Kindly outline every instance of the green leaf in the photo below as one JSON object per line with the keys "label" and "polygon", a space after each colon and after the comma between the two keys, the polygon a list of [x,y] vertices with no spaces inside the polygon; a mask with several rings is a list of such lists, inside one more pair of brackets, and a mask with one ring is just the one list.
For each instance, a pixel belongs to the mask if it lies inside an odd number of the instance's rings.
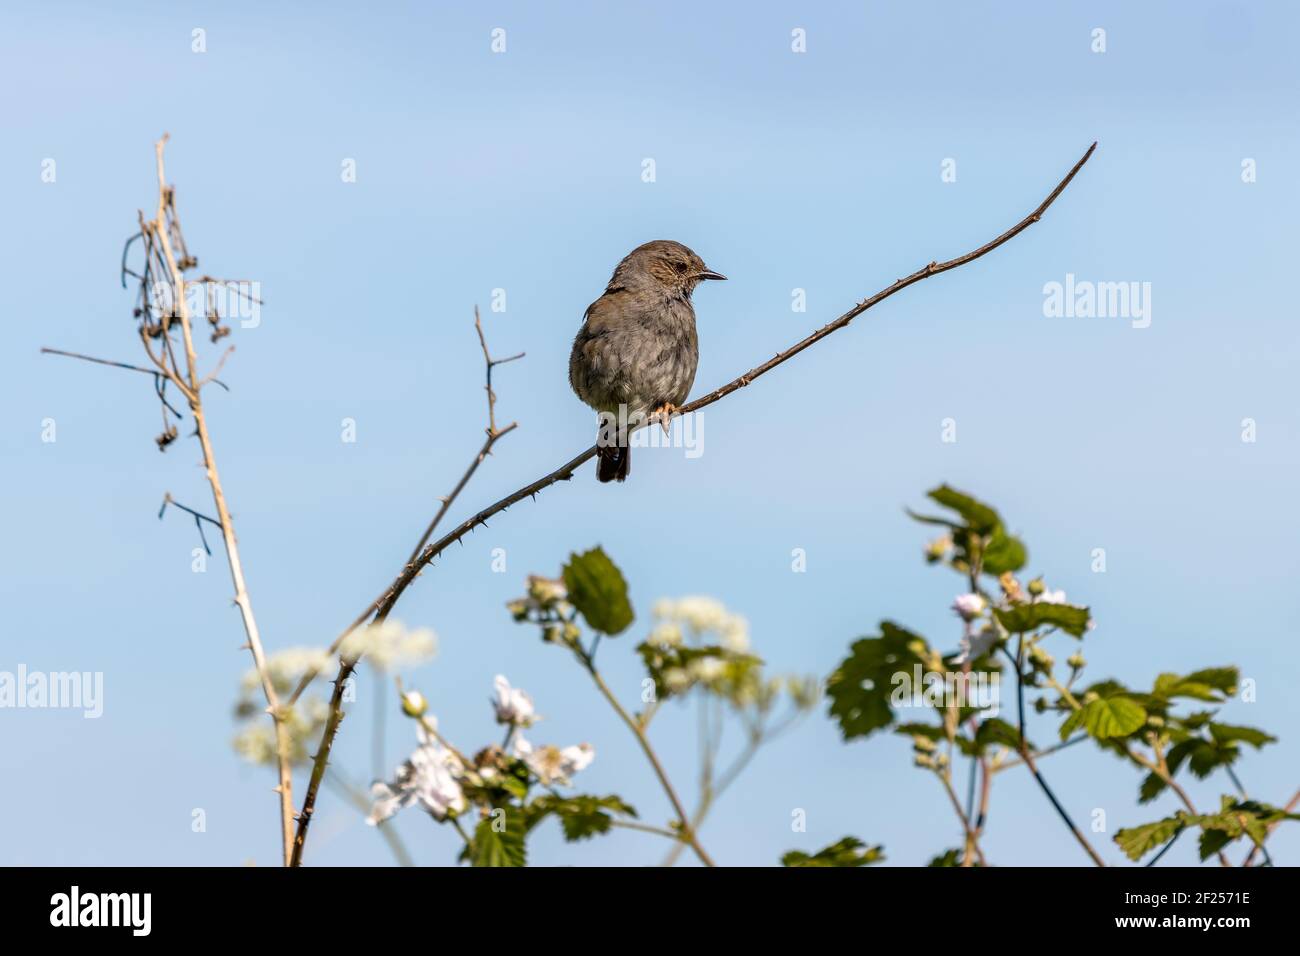
{"label": "green leaf", "polygon": [[1170,673],[1162,673],[1157,678],[1153,686],[1152,695],[1167,700],[1179,697],[1183,697],[1210,702],[1221,702],[1224,696],[1211,684]]}
{"label": "green leaf", "polygon": [[525,814],[519,810],[501,807],[494,809],[491,815],[481,820],[475,829],[470,850],[470,859],[474,867],[522,867],[526,865],[525,829]]}
{"label": "green leaf", "polygon": [[1147,853],[1160,847],[1169,841],[1187,825],[1183,815],[1179,814],[1173,817],[1131,828],[1120,829],[1115,835],[1114,840],[1130,860],[1137,861]]}
{"label": "green leaf", "polygon": [[1125,737],[1140,729],[1147,721],[1147,712],[1132,698],[1122,696],[1098,698],[1083,707],[1083,724],[1090,736],[1100,740],[1117,737]]}
{"label": "green leaf", "polygon": [[[881,622],[881,637],[859,639],[851,645],[849,655],[829,677],[826,690],[830,715],[837,720],[844,740],[866,736],[891,724],[895,720],[890,699],[900,685],[896,678],[901,674],[911,683],[918,666],[922,666],[922,661],[915,651],[914,646],[926,647],[923,638],[890,622]],[[924,689],[912,687],[913,691],[920,692]]]}
{"label": "green leaf", "polygon": [[981,567],[984,572],[995,576],[1020,570],[1027,562],[1028,556],[1026,547],[1020,539],[1010,535],[1000,528],[991,537],[984,549]]}
{"label": "green leaf", "polygon": [[972,530],[981,535],[992,534],[1001,525],[1001,520],[996,510],[966,494],[956,490],[945,484],[928,492],[928,496],[937,503],[958,513]]}
{"label": "green leaf", "polygon": [[1077,710],[1071,709],[1065,721],[1063,722],[1059,732],[1060,740],[1065,742],[1083,722],[1084,710],[1081,709]]}
{"label": "green leaf", "polygon": [[787,867],[860,867],[884,860],[883,848],[879,846],[866,848],[862,841],[854,837],[845,837],[812,855],[799,851],[789,851],[781,857],[782,864]]}
{"label": "green leaf", "polygon": [[1191,737],[1176,744],[1171,748],[1166,759],[1171,776],[1186,762],[1194,775],[1202,779],[1206,778],[1217,768],[1230,765],[1238,759],[1240,752],[1235,743],[1228,742],[1220,743],[1199,737]]}
{"label": "green leaf", "polygon": [[1217,743],[1222,744],[1238,741],[1246,743],[1258,749],[1267,744],[1276,742],[1276,738],[1259,729],[1245,726],[1238,726],[1211,722],[1208,726],[1211,735]]}
{"label": "green leaf", "polygon": [[589,795],[579,795],[568,797],[545,795],[534,800],[528,807],[530,829],[546,816],[553,814],[558,817],[566,840],[572,842],[590,838],[596,835],[607,833],[614,823],[611,813],[636,818],[636,810],[616,795],[600,797]]}
{"label": "green leaf", "polygon": [[[991,718],[982,721],[976,734],[976,741],[982,748],[991,745],[1002,745],[1018,752],[1020,747],[1020,735],[1017,728],[998,718]],[[1031,751],[1035,749],[1032,744],[1027,742]]]}
{"label": "green leaf", "polygon": [[895,726],[894,732],[906,736],[921,736],[936,741],[946,737],[946,733],[943,727],[935,724],[921,723],[903,723]]}
{"label": "green leaf", "polygon": [[1090,617],[1089,608],[1040,601],[1032,604],[1021,604],[995,610],[998,619],[1007,630],[1013,633],[1028,633],[1046,626],[1054,626],[1076,637],[1081,637],[1087,628]]}
{"label": "green leaf", "polygon": [[1235,839],[1231,835],[1223,830],[1215,829],[1203,829],[1198,840],[1200,861],[1204,861],[1215,855]]}
{"label": "green leaf", "polygon": [[619,569],[599,546],[580,555],[573,554],[563,570],[563,578],[568,594],[568,599],[581,614],[590,628],[611,636],[622,632],[633,622],[634,613],[628,597],[626,580]]}
{"label": "green leaf", "polygon": [[935,857],[926,865],[931,868],[961,867],[961,855],[959,850],[955,849],[949,849],[942,854]]}
{"label": "green leaf", "polygon": [[1239,670],[1234,665],[1200,670],[1186,676],[1185,680],[1196,683],[1208,684],[1228,696],[1235,695],[1239,678]]}
{"label": "green leaf", "polygon": [[1164,780],[1157,774],[1152,772],[1145,777],[1141,785],[1139,793],[1139,804],[1145,804],[1155,799],[1167,786]]}

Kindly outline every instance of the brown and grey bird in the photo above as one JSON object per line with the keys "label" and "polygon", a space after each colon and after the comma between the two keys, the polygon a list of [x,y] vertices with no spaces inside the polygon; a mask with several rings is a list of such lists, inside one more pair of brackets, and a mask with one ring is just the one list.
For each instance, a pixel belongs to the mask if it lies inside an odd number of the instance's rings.
{"label": "brown and grey bird", "polygon": [[[618,264],[602,296],[589,306],[572,348],[569,367],[570,383],[577,396],[603,416],[598,433],[598,481],[624,480],[629,473],[630,451],[627,441],[627,423],[634,425],[655,415],[667,431],[670,416],[685,402],[695,378],[698,360],[698,342],[691,294],[701,280],[727,278],[707,268],[699,256],[681,243],[658,239],[637,247]],[[611,432],[610,422],[619,423]]]}

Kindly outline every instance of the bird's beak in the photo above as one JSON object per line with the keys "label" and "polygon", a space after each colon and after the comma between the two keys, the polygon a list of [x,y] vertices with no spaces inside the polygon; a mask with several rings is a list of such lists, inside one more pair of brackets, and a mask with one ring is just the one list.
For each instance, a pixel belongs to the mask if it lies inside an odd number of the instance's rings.
{"label": "bird's beak", "polygon": [[715,271],[709,270],[705,270],[696,274],[696,278],[710,280],[726,280],[727,277]]}

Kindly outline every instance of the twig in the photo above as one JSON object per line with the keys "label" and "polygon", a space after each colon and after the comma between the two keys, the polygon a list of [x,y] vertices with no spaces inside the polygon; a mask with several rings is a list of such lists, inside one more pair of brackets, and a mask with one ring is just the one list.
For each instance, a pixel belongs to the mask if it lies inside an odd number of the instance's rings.
{"label": "twig", "polygon": [[1013,657],[1005,647],[1001,648],[1015,668],[1016,674],[1018,701],[1018,749],[1022,760],[1031,772],[1040,788],[1047,797],[1063,822],[1097,867],[1105,867],[1105,862],[1097,853],[1083,834],[1074,823],[1038,769],[1034,758],[1029,749],[1025,735],[1024,685],[1023,678],[1023,635],[1018,642],[1017,654]]}
{"label": "twig", "polygon": [[[342,718],[340,686],[353,674],[357,661],[342,659],[329,706],[329,713],[320,746],[313,760],[313,767],[294,839],[291,865],[300,866],[307,832],[322,778],[325,772],[337,727]],[[498,440],[516,428],[516,421],[501,429],[496,428],[494,413],[495,395],[491,388],[491,374],[494,366],[523,357],[523,353],[500,360],[493,360],[487,347],[477,307],[475,311],[475,325],[485,359],[488,400],[488,424],[485,443],[450,494],[444,497],[439,508],[413,553],[417,554]],[[329,655],[336,653],[348,635],[361,626],[374,613],[372,625],[385,621],[395,602],[384,604],[377,601],[372,603],[329,647]],[[314,668],[302,676],[290,699],[291,706],[316,677],[320,669]]]}
{"label": "twig", "polygon": [[684,807],[646,735],[638,722],[628,714],[595,667],[583,653],[579,653],[579,658],[587,664],[587,669],[598,689],[620,718],[635,736],[670,802],[677,817],[681,832],[680,839],[688,843],[702,863],[711,868],[715,863],[700,844]]}
{"label": "twig", "polygon": [[220,529],[220,522],[208,516],[194,510],[174,500],[168,491],[164,496],[163,502],[158,515],[159,519],[163,518],[167,506],[171,505],[192,515],[195,520],[195,524],[206,552],[208,556],[212,554],[202,527],[202,522],[207,521]]}
{"label": "twig", "polygon": [[356,660],[345,660],[334,683],[334,687],[329,703],[327,717],[318,751],[313,760],[313,767],[302,809],[297,818],[297,827],[292,839],[291,853],[286,865],[293,867],[301,866],[303,851],[307,834],[313,815],[319,788],[324,777],[329,751],[343,717],[342,700],[348,680],[356,667]]}
{"label": "twig", "polygon": [[1172,847],[1184,830],[1180,827],[1161,849],[1149,862],[1145,864],[1145,867],[1153,867]]}
{"label": "twig", "polygon": [[408,564],[416,560],[427,541],[459,494],[468,483],[483,460],[490,454],[495,443],[518,426],[516,421],[498,430],[495,421],[495,407],[496,397],[492,387],[492,369],[497,365],[517,360],[525,356],[522,352],[504,359],[493,359],[486,343],[477,305],[474,311],[476,329],[485,360],[488,413],[488,424],[484,444],[451,493],[441,499],[441,504],[427,528],[408,558]]}
{"label": "twig", "polygon": [[[1091,738],[1085,733],[1073,737],[1066,741],[1038,751],[1034,754],[1035,760],[1054,754]],[[997,767],[995,772],[999,772],[1022,765],[1023,761],[1017,758],[1001,764]]]}

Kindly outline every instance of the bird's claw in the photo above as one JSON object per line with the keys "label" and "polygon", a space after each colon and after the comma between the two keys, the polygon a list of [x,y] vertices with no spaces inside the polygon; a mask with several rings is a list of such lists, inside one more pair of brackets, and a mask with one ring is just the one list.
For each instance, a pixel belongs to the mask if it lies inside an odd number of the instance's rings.
{"label": "bird's claw", "polygon": [[672,416],[676,414],[678,410],[674,404],[665,402],[652,411],[651,421],[658,420],[662,427],[666,435],[670,432]]}

